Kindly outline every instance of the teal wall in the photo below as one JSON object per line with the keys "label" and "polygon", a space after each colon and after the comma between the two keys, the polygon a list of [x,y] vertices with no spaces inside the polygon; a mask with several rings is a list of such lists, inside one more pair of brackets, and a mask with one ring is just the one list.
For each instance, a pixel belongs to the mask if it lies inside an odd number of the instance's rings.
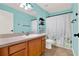
{"label": "teal wall", "polygon": [[[44,18],[42,19],[46,20],[46,17],[50,14],[45,10],[43,9],[35,3],[30,3],[33,8],[33,12],[34,10],[37,14],[36,18],[38,23],[37,24],[37,31],[39,34],[41,29],[40,28],[39,22],[40,24],[39,19],[40,18]],[[45,31],[46,25],[46,21],[44,26],[43,24],[43,29],[44,27],[43,31]]]}
{"label": "teal wall", "polygon": [[[45,19],[45,21],[47,17],[50,16],[52,17],[55,16],[63,14],[72,13],[72,14],[71,18],[72,17],[71,21],[75,19],[77,20],[73,23],[71,23],[72,28],[71,32],[72,31],[71,35],[72,33],[72,50],[74,55],[77,56],[78,54],[78,37],[73,37],[75,36],[73,35],[78,33],[78,16],[76,16],[76,14],[78,11],[78,4],[77,3],[73,3],[71,8],[67,9],[59,10],[55,12],[49,13],[42,9],[38,6],[35,4],[30,4],[32,5],[34,10],[37,12],[37,17],[36,15],[38,22],[38,33],[40,31],[39,26],[40,28],[39,23],[39,18],[41,17]],[[44,27],[45,29],[46,24]]]}
{"label": "teal wall", "polygon": [[[38,5],[35,3],[29,3],[32,5],[33,9],[33,12],[34,10],[37,14],[36,19],[37,17],[38,23],[38,32],[40,32],[40,30],[39,19],[40,17],[45,19],[46,21],[46,18],[50,16],[51,17],[63,14],[69,13],[73,12],[71,11],[71,7],[70,9],[66,9],[66,8],[62,10],[60,10],[53,12],[52,10],[52,13],[50,13],[47,11],[43,9]],[[45,31],[46,28],[46,22],[45,20],[45,25],[43,27]]]}
{"label": "teal wall", "polygon": [[18,10],[12,8],[4,4],[1,4],[0,2],[0,10],[8,11],[9,12],[13,13],[13,19],[14,17],[13,22],[13,31],[18,33],[19,32],[30,32],[31,30],[31,23],[32,19],[36,18],[32,16]]}
{"label": "teal wall", "polygon": [[28,17],[26,14],[18,12],[14,15],[14,32],[30,32],[31,30],[31,17]]}
{"label": "teal wall", "polygon": [[[60,10],[52,13],[50,13],[43,9],[35,3],[30,3],[32,6],[33,12],[34,10],[37,14],[38,15],[34,17],[23,12],[17,10],[5,5],[6,4],[0,4],[0,9],[13,13],[14,17],[14,29],[13,27],[14,32],[30,32],[32,27],[31,26],[31,21],[36,18],[38,21],[38,32],[40,32],[39,19],[40,17],[46,20],[47,17],[50,16],[54,16],[62,14],[71,12],[71,9]],[[44,26],[43,27],[45,31],[46,26],[46,22]],[[23,27],[23,25],[24,25],[24,26]]]}
{"label": "teal wall", "polygon": [[78,4],[77,3],[73,3],[71,10],[73,11],[72,14],[72,20],[71,21],[75,20],[76,19],[76,21],[73,21],[75,22],[71,23],[72,27],[72,46],[73,52],[75,56],[78,56],[78,50],[79,52],[78,45],[78,37],[76,37],[73,35],[78,33],[78,15],[75,14],[78,13]]}

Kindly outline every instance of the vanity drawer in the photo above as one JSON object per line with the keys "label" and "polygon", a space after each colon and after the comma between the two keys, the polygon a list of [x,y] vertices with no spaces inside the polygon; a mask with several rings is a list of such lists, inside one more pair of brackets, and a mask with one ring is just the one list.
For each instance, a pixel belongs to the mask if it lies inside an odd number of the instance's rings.
{"label": "vanity drawer", "polygon": [[15,45],[9,47],[9,54],[11,54],[21,50],[25,48],[26,43],[24,43],[26,42]]}
{"label": "vanity drawer", "polygon": [[12,56],[25,56],[25,50],[26,49],[22,50],[11,55]]}

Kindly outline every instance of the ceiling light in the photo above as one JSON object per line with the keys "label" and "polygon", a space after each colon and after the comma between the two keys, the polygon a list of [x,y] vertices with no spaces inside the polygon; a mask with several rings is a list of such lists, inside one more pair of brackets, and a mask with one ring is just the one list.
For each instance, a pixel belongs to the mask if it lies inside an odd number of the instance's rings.
{"label": "ceiling light", "polygon": [[28,8],[26,5],[24,9],[27,10]]}
{"label": "ceiling light", "polygon": [[24,8],[26,5],[26,3],[21,3],[20,6],[22,8]]}
{"label": "ceiling light", "polygon": [[22,3],[21,2],[20,7],[26,9],[24,10],[31,9],[32,9],[32,6],[28,3]]}
{"label": "ceiling light", "polygon": [[29,4],[26,6],[31,9],[32,9],[32,6]]}
{"label": "ceiling light", "polygon": [[26,4],[25,9],[25,10],[29,9],[33,9],[32,8],[30,4]]}

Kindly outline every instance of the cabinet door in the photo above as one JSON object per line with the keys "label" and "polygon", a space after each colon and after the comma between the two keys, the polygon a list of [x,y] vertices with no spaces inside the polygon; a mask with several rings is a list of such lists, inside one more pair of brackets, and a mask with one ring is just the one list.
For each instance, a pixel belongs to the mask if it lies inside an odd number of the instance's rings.
{"label": "cabinet door", "polygon": [[28,56],[29,51],[28,48],[28,41],[26,41],[26,45],[24,46],[26,46],[25,51],[25,56]]}
{"label": "cabinet door", "polygon": [[34,39],[30,41],[29,42],[29,56],[37,56],[41,55],[41,38],[38,38]]}
{"label": "cabinet door", "polygon": [[8,56],[9,55],[8,52],[8,47],[3,47],[5,48],[0,48],[0,56]]}
{"label": "cabinet door", "polygon": [[25,44],[26,46],[25,42],[22,43],[10,46],[9,49],[9,54],[12,54],[18,51],[25,49]]}
{"label": "cabinet door", "polygon": [[25,56],[25,50],[26,49],[22,50],[11,55],[12,56]]}
{"label": "cabinet door", "polygon": [[42,37],[42,54],[45,50],[45,44],[46,46],[45,41],[45,37]]}

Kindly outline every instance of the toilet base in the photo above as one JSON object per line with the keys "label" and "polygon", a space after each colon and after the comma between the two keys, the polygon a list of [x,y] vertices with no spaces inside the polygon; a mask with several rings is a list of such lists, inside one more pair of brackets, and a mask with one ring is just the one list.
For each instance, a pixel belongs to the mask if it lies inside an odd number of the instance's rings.
{"label": "toilet base", "polygon": [[52,44],[54,43],[53,40],[47,39],[46,42],[46,48],[48,49],[52,49]]}
{"label": "toilet base", "polygon": [[47,44],[46,47],[48,49],[52,49],[52,45],[51,44]]}

